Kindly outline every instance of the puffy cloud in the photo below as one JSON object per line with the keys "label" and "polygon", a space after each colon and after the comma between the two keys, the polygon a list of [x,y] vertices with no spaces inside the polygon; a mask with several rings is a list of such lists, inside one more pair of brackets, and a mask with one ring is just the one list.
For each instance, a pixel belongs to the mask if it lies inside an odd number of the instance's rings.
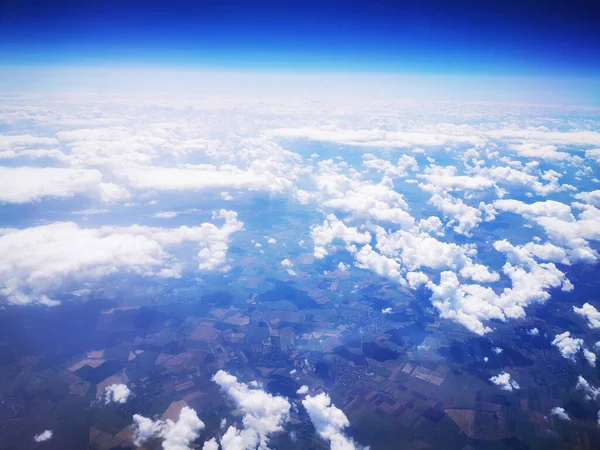
{"label": "puffy cloud", "polygon": [[227,188],[236,189],[245,189],[257,191],[280,192],[291,187],[291,182],[284,178],[267,171],[251,169],[243,170],[233,166],[222,166],[218,168],[207,166],[194,168],[162,167],[151,167],[129,168],[119,171],[117,175],[133,188],[140,190],[173,191],[196,191]]}
{"label": "puffy cloud", "polygon": [[445,271],[440,274],[439,285],[429,281],[428,288],[432,291],[431,300],[433,305],[439,312],[441,317],[454,320],[480,336],[492,330],[487,326],[483,322],[491,319],[506,320],[506,315],[493,290],[476,284],[461,284],[454,272]]}
{"label": "puffy cloud", "polygon": [[408,284],[411,289],[415,289],[419,287],[421,285],[426,284],[429,280],[429,279],[425,273],[421,272],[409,272],[406,274],[406,278],[408,282]]}
{"label": "puffy cloud", "polygon": [[285,258],[285,259],[281,261],[281,266],[284,267],[293,267],[293,264],[289,259]]}
{"label": "puffy cloud", "polygon": [[133,416],[134,425],[134,445],[140,446],[149,439],[158,437],[163,440],[162,444],[163,450],[189,450],[192,448],[190,444],[199,437],[200,431],[204,429],[205,425],[198,417],[194,410],[186,406],[181,409],[178,420],[175,422],[170,419],[163,421],[159,420],[153,421],[153,420],[137,414]]}
{"label": "puffy cloud", "polygon": [[524,188],[534,192],[536,195],[546,196],[552,193],[563,191],[569,186],[561,186],[558,182],[558,177],[551,177],[545,184],[539,180],[538,176],[521,170],[506,166],[496,166],[491,168],[484,168],[474,171],[474,174],[494,180],[497,184]]}
{"label": "puffy cloud", "polygon": [[597,207],[600,207],[600,190],[594,190],[596,191],[587,192],[583,192],[575,194],[574,197],[575,198],[589,204],[593,205]]}
{"label": "puffy cloud", "polygon": [[583,390],[585,394],[585,398],[588,400],[595,400],[600,397],[600,389],[595,387],[591,386],[585,378],[580,375],[577,382],[576,389]]}
{"label": "puffy cloud", "polygon": [[566,331],[564,333],[556,335],[552,342],[552,345],[556,346],[559,350],[564,358],[570,359],[574,361],[577,354],[583,347],[583,339],[570,337],[570,332]]}
{"label": "puffy cloud", "polygon": [[388,222],[400,225],[407,229],[414,225],[414,220],[408,211],[408,205],[401,194],[395,191],[391,179],[385,178],[378,184],[350,177],[336,172],[337,168],[331,166],[327,164],[321,164],[321,172],[314,177],[319,194],[319,204],[326,209],[348,213],[356,217],[374,221]]}
{"label": "puffy cloud", "polygon": [[[533,259],[525,261],[523,265],[514,265],[507,262],[503,267],[503,272],[511,281],[511,287],[503,290],[499,295],[492,289],[476,284],[464,284],[460,282],[456,274],[450,271],[441,271],[439,284],[429,281],[428,286],[432,293],[431,300],[433,305],[439,310],[441,317],[454,320],[462,324],[470,330],[481,335],[492,330],[483,323],[491,319],[504,320],[525,317],[525,307],[534,302],[545,302],[550,296],[548,289],[560,287],[564,290],[568,290],[572,287],[562,272],[557,269],[552,263],[543,263],[539,264]],[[500,245],[495,245],[498,251],[508,251],[514,247],[503,240]],[[492,281],[493,277],[481,277]]]}
{"label": "puffy cloud", "polygon": [[122,404],[126,403],[131,393],[130,389],[124,384],[113,384],[106,387],[104,396],[105,404],[113,403],[117,403]]}
{"label": "puffy cloud", "polygon": [[366,232],[360,233],[356,227],[351,227],[347,226],[334,215],[330,213],[324,221],[322,225],[316,225],[311,228],[311,237],[314,243],[314,256],[319,259],[323,258],[328,255],[331,250],[331,244],[336,240],[342,240],[348,246],[352,244],[368,244],[372,239],[370,233]]}
{"label": "puffy cloud", "polygon": [[197,242],[201,249],[198,255],[198,270],[212,270],[223,267],[226,261],[227,244],[231,234],[242,229],[243,223],[238,220],[235,212],[222,210],[212,218],[224,220],[224,225],[220,228],[211,223],[204,223],[197,227],[184,226],[172,229],[137,226],[121,227],[82,228],[71,222],[60,222],[18,230],[5,230],[0,236],[0,253],[4,255],[0,264],[0,292],[12,304],[25,304],[34,302],[52,304],[46,295],[60,286],[67,278],[92,279],[122,270],[139,274],[166,277],[179,277],[181,265],[166,251],[166,247],[179,245],[185,242]]}
{"label": "puffy cloud", "polygon": [[391,307],[387,307],[383,309],[380,311],[384,314],[388,314],[392,313],[392,309]]}
{"label": "puffy cloud", "polygon": [[539,331],[537,327],[536,329],[535,327],[527,331],[527,334],[531,336],[537,336],[539,335]]}
{"label": "puffy cloud", "polygon": [[308,386],[306,385],[302,385],[297,391],[296,393],[300,395],[307,394],[309,390]]}
{"label": "puffy cloud", "polygon": [[34,436],[33,440],[37,443],[39,443],[44,442],[49,440],[52,438],[53,434],[52,430],[45,430],[45,431],[39,434]]}
{"label": "puffy cloud", "polygon": [[472,264],[471,258],[477,254],[474,246],[443,242],[423,232],[417,233],[413,230],[409,231],[399,230],[389,234],[383,228],[377,227],[377,242],[376,247],[386,256],[397,258],[408,270],[413,271],[424,267],[436,270],[443,269],[459,269]]}
{"label": "puffy cloud", "polygon": [[588,349],[584,348],[583,351],[583,353],[584,357],[589,364],[594,367],[596,366],[596,355]]}
{"label": "puffy cloud", "polygon": [[571,157],[569,153],[557,151],[557,147],[555,145],[543,144],[536,142],[527,142],[525,143],[511,145],[510,148],[516,152],[519,156],[529,158],[542,159],[548,161],[563,161],[567,160]]}
{"label": "puffy cloud", "polygon": [[574,306],[573,307],[574,312],[579,315],[585,318],[588,322],[588,326],[593,329],[600,328],[600,312],[592,305],[586,302],[581,308]]}
{"label": "puffy cloud", "polygon": [[324,393],[313,396],[308,396],[302,401],[317,432],[321,437],[329,442],[331,450],[351,450],[360,448],[353,440],[344,434],[344,429],[349,426],[349,422],[344,412],[331,403],[330,397]]}
{"label": "puffy cloud", "polygon": [[205,441],[203,445],[202,450],[217,450],[219,449],[219,445],[216,439],[217,438],[212,438],[209,440]]}
{"label": "puffy cloud", "polygon": [[517,213],[534,222],[545,230],[546,234],[556,243],[569,247],[569,258],[574,261],[594,261],[598,258],[596,252],[589,247],[588,240],[600,240],[600,228],[598,224],[600,217],[600,210],[591,205],[573,204],[573,206],[583,211],[575,217],[570,206],[554,201],[537,202],[528,204],[515,200],[498,200],[494,202],[494,207],[501,210]]}
{"label": "puffy cloud", "polygon": [[559,407],[553,407],[551,411],[551,415],[555,416],[562,420],[569,421],[571,420],[569,416],[564,409],[565,408]]}
{"label": "puffy cloud", "polygon": [[454,225],[453,229],[456,233],[470,236],[472,229],[477,227],[482,222],[482,214],[480,210],[466,204],[461,200],[447,195],[441,196],[436,194],[428,201],[432,204],[446,216],[451,219],[448,225]]}
{"label": "puffy cloud", "polygon": [[220,369],[212,378],[234,403],[237,409],[242,412],[244,429],[240,430],[231,425],[221,439],[221,445],[224,450],[259,449],[263,450],[268,448],[269,434],[282,430],[283,425],[289,418],[290,403],[284,398],[272,395],[258,388],[253,388],[244,383],[238,382],[237,378]]}
{"label": "puffy cloud", "polygon": [[399,178],[408,176],[408,170],[414,171],[418,171],[419,168],[416,160],[413,156],[403,155],[399,158],[396,165],[392,164],[390,161],[379,159],[375,156],[371,154],[365,154],[363,157],[363,166],[381,172],[386,176],[397,177]]}
{"label": "puffy cloud", "polygon": [[493,179],[483,176],[476,175],[472,176],[468,175],[457,175],[457,169],[453,166],[445,166],[432,165],[425,169],[424,173],[418,176],[418,177],[426,180],[428,184],[421,184],[420,187],[427,192],[436,193],[441,193],[454,190],[461,191],[476,191],[483,190],[494,187],[495,183]]}
{"label": "puffy cloud", "polygon": [[510,374],[505,372],[501,372],[500,374],[491,377],[490,380],[492,383],[500,387],[502,390],[511,391],[520,389],[520,387],[516,381],[512,379]]}
{"label": "puffy cloud", "polygon": [[91,195],[106,201],[115,201],[128,198],[129,194],[125,189],[113,183],[104,182],[100,171],[94,170],[70,168],[36,167],[0,167],[0,202],[11,203],[26,203],[39,200],[45,197],[66,198],[81,194]]}
{"label": "puffy cloud", "polygon": [[400,272],[400,265],[393,259],[380,254],[373,250],[371,246],[368,244],[360,248],[362,249],[355,254],[356,264],[358,267],[370,270],[381,276],[386,277],[405,285],[405,281]]}

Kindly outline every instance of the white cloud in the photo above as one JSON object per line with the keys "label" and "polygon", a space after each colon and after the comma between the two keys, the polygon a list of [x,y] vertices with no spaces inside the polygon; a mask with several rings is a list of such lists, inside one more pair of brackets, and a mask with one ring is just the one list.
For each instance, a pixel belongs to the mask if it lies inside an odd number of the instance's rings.
{"label": "white cloud", "polygon": [[510,148],[516,152],[519,156],[529,158],[541,159],[549,161],[564,161],[570,159],[570,153],[562,152],[557,151],[557,147],[555,145],[547,144],[543,144],[536,142],[527,142],[525,143],[511,145]]}
{"label": "white cloud", "polygon": [[324,393],[313,396],[308,396],[301,402],[306,409],[317,432],[321,437],[329,442],[331,450],[352,450],[360,448],[353,440],[344,434],[344,429],[349,426],[349,422],[344,412],[331,403],[330,397]]}
{"label": "white cloud", "polygon": [[204,442],[202,449],[203,450],[217,450],[219,449],[219,445],[215,437],[212,438]]}
{"label": "white cloud", "polygon": [[106,387],[104,396],[105,404],[113,403],[117,403],[122,404],[126,403],[131,394],[130,389],[124,384],[113,384]]}
{"label": "white cloud", "polygon": [[485,176],[473,175],[457,175],[457,169],[453,166],[445,166],[431,165],[418,177],[426,180],[428,184],[421,184],[420,186],[424,191],[432,193],[441,193],[454,190],[461,191],[478,191],[488,189],[494,187],[494,180]]}
{"label": "white cloud", "polygon": [[600,207],[600,190],[594,190],[596,191],[587,192],[583,192],[575,194],[574,197],[575,198],[584,202],[592,205],[598,207]]}
{"label": "white cloud", "polygon": [[551,411],[551,415],[555,416],[562,420],[569,421],[571,420],[569,416],[564,409],[565,408],[559,407],[553,407]]}
{"label": "white cloud", "polygon": [[430,281],[427,287],[432,291],[431,300],[433,305],[439,312],[441,317],[453,320],[461,324],[471,331],[479,335],[482,335],[492,330],[489,326],[484,325],[483,321],[494,319],[505,321],[506,315],[502,304],[498,302],[498,298],[492,289],[474,284],[462,285],[454,272],[445,271],[440,274],[440,280],[438,285]]}
{"label": "white cloud", "polygon": [[470,236],[471,230],[478,227],[482,220],[482,212],[477,208],[467,205],[460,199],[447,195],[441,196],[435,193],[429,201],[432,204],[446,216],[451,219],[447,225],[452,226],[454,231],[459,234]]}
{"label": "white cloud", "polygon": [[152,215],[153,218],[156,218],[167,219],[176,217],[178,214],[177,212],[171,211],[167,211],[163,212],[159,212]]}
{"label": "white cloud", "polygon": [[585,398],[588,400],[595,400],[600,397],[600,389],[590,385],[587,380],[580,375],[577,382],[576,389],[583,390],[585,394]]}
{"label": "white cloud", "polygon": [[0,253],[4,255],[0,264],[0,292],[12,304],[51,303],[46,294],[60,287],[67,278],[82,279],[93,279],[119,271],[166,277],[180,277],[180,264],[166,251],[166,247],[180,245],[185,242],[196,242],[201,248],[198,254],[198,270],[212,270],[224,267],[230,234],[242,229],[243,223],[238,220],[235,212],[222,210],[212,218],[224,220],[224,225],[220,228],[211,223],[204,223],[196,227],[185,226],[169,229],[138,226],[118,227],[82,228],[71,222],[61,222],[18,230],[5,230],[0,236]]}
{"label": "white cloud", "polygon": [[574,361],[577,354],[583,347],[583,339],[570,337],[570,332],[566,331],[564,333],[556,335],[552,342],[552,345],[556,346],[559,350],[564,358],[573,360]]}
{"label": "white cloud", "polygon": [[427,284],[429,280],[428,276],[422,272],[407,272],[406,277],[408,284],[411,289],[415,289],[424,284]]}
{"label": "white cloud", "polygon": [[527,331],[527,334],[531,336],[537,336],[539,335],[539,331],[537,327],[536,329],[535,327]]}
{"label": "white cloud", "polygon": [[583,348],[583,353],[584,357],[589,364],[594,367],[596,366],[596,355],[592,352],[589,350],[585,348]]}
{"label": "white cloud", "polygon": [[418,171],[419,168],[416,160],[413,156],[403,155],[398,159],[397,164],[393,164],[389,161],[380,159],[371,154],[365,154],[363,157],[363,165],[368,168],[384,174],[386,176],[402,178],[408,176],[408,170],[413,171]]}
{"label": "white cloud", "polygon": [[600,218],[600,211],[595,206],[574,203],[573,206],[582,211],[576,219],[570,206],[554,201],[537,202],[528,204],[515,200],[498,200],[494,202],[495,208],[519,214],[532,221],[544,229],[549,238],[553,240],[556,244],[563,245],[569,248],[569,258],[573,261],[581,261],[594,262],[597,258],[596,252],[589,247],[589,240],[600,241],[600,229],[597,225]]}
{"label": "white cloud", "polygon": [[468,143],[473,145],[482,144],[482,139],[477,136],[456,134],[445,134],[438,132],[434,134],[426,131],[416,132],[395,131],[360,129],[334,129],[312,128],[282,128],[269,130],[268,135],[285,138],[308,139],[316,141],[329,142],[351,146],[386,148],[408,148],[417,146],[426,147],[438,147],[452,143]]}
{"label": "white cloud", "polygon": [[342,262],[340,262],[337,267],[338,267],[338,270],[345,272],[349,270],[349,267]]}
{"label": "white cloud", "polygon": [[40,200],[45,197],[66,198],[80,194],[91,195],[106,201],[116,201],[128,198],[130,194],[123,188],[113,183],[104,182],[100,171],[94,170],[69,168],[35,167],[0,167],[0,203],[26,203]]}
{"label": "white cloud", "polygon": [[371,242],[371,235],[367,232],[360,233],[357,228],[347,226],[334,215],[330,213],[324,221],[322,225],[316,225],[311,228],[311,237],[314,243],[314,256],[318,259],[323,258],[329,254],[332,249],[331,245],[334,241],[339,240],[343,241],[347,246],[353,244],[365,244]]}
{"label": "white cloud", "polygon": [[309,390],[308,386],[306,385],[302,385],[297,391],[296,393],[300,395],[307,394]]}
{"label": "white cloud", "polygon": [[579,315],[585,318],[588,322],[588,326],[593,329],[600,328],[600,312],[592,305],[586,302],[581,308],[574,306],[573,307],[574,312]]}
{"label": "white cloud", "polygon": [[390,178],[384,178],[378,185],[368,181],[363,181],[357,178],[351,178],[345,175],[337,173],[338,168],[332,166],[330,161],[320,162],[321,172],[314,177],[319,194],[319,204],[326,209],[348,213],[358,218],[392,223],[400,225],[404,228],[411,228],[414,224],[414,220],[408,211],[408,205],[401,194],[393,189],[393,184]]}
{"label": "white cloud", "polygon": [[221,439],[221,445],[224,450],[259,449],[263,450],[267,448],[270,434],[282,430],[283,424],[287,422],[289,418],[290,403],[284,398],[272,395],[258,388],[251,388],[247,384],[238,382],[237,378],[220,369],[214,376],[213,379],[234,403],[244,416],[242,420],[244,427],[241,431],[231,425]]}
{"label": "white cloud", "polygon": [[384,314],[388,314],[392,313],[392,309],[391,307],[387,307],[383,309],[380,311]]}
{"label": "white cloud", "polygon": [[33,440],[37,443],[44,442],[49,440],[52,438],[53,434],[52,430],[45,430],[45,431],[39,434],[34,436]]}
{"label": "white cloud", "polygon": [[288,259],[287,258],[281,261],[281,266],[284,267],[293,267],[294,264]]}
{"label": "white cloud", "polygon": [[496,354],[498,355],[501,354],[503,351],[503,349],[499,347],[494,347],[493,349],[492,347],[492,351]]}
{"label": "white cloud", "polygon": [[405,285],[405,281],[402,277],[400,271],[400,265],[393,259],[382,255],[373,250],[371,246],[368,244],[360,248],[362,249],[355,254],[356,263],[357,267],[370,270],[381,276],[386,277]]}
{"label": "white cloud", "polygon": [[198,417],[195,410],[186,406],[181,409],[178,420],[175,422],[170,419],[164,421],[158,420],[154,421],[150,419],[137,414],[133,415],[134,427],[134,445],[140,446],[149,439],[156,438],[163,439],[162,446],[164,450],[191,450],[191,443],[198,438],[200,431],[204,429],[205,425]]}
{"label": "white cloud", "polygon": [[520,389],[520,387],[516,381],[512,379],[510,374],[505,372],[501,372],[500,374],[491,377],[490,380],[492,383],[500,387],[502,390],[511,391]]}

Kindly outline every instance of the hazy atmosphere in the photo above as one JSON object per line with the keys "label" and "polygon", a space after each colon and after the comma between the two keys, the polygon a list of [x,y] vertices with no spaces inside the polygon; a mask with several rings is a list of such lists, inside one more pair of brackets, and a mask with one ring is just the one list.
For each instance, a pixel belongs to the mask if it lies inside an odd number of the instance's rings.
{"label": "hazy atmosphere", "polygon": [[2,2],[0,15],[0,449],[176,450],[313,449],[595,449],[600,447],[600,373],[595,361],[600,350],[600,10],[590,2],[366,2],[94,1]]}

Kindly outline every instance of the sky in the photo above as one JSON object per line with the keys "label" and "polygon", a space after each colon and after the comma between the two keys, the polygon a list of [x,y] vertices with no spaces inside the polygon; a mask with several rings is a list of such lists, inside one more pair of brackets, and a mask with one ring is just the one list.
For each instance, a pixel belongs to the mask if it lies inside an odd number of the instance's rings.
{"label": "sky", "polygon": [[[560,80],[559,85],[584,91],[583,97],[593,97],[586,102],[575,94],[571,102],[596,104],[600,71],[600,8],[590,1],[553,1],[485,2],[466,0],[448,2],[443,0],[409,1],[223,1],[187,0],[176,2],[158,0],[142,1],[86,0],[51,2],[37,0],[3,1],[0,10],[0,56],[3,78],[28,88],[19,73],[24,67],[39,79],[45,79],[49,70],[60,68],[94,68],[164,70],[209,72],[389,74],[408,76],[436,76],[463,77],[467,87],[469,77],[546,78]],[[15,89],[15,83],[1,84],[3,90]]]}
{"label": "sky", "polygon": [[186,0],[174,3],[162,0],[139,1],[89,0],[51,2],[26,0],[3,2],[1,13],[0,50],[4,63],[27,64],[169,65],[215,69],[257,69],[382,72],[522,75],[529,74],[542,75],[549,71],[561,75],[594,76],[600,74],[600,26],[598,8],[591,2],[543,2],[527,0],[518,2],[492,2],[427,0],[423,1],[224,1]]}

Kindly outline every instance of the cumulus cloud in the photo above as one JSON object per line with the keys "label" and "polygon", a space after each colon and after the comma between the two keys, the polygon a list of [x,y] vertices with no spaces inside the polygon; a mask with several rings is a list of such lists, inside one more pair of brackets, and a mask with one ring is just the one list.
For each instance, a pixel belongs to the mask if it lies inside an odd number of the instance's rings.
{"label": "cumulus cloud", "polygon": [[419,167],[415,157],[408,155],[402,155],[398,160],[396,164],[394,164],[389,161],[377,158],[375,155],[369,154],[365,154],[363,157],[363,166],[381,173],[387,176],[400,178],[409,176],[407,175],[409,170],[413,172],[418,171]]}
{"label": "cumulus cloud", "polygon": [[591,351],[585,348],[583,348],[583,355],[586,360],[591,366],[595,367],[596,365],[596,354]]}
{"label": "cumulus cloud", "polygon": [[517,200],[498,200],[494,202],[494,208],[519,214],[543,228],[548,237],[556,244],[562,245],[568,248],[569,258],[573,261],[593,262],[597,260],[597,254],[589,245],[589,240],[600,241],[600,229],[597,225],[600,218],[600,210],[591,205],[573,204],[575,208],[581,211],[576,217],[570,206],[556,201],[535,202],[530,205]]}
{"label": "cumulus cloud", "polygon": [[319,204],[327,210],[344,212],[363,219],[392,223],[400,225],[404,228],[411,228],[414,224],[414,220],[408,211],[408,205],[402,195],[396,191],[390,178],[385,178],[378,184],[371,182],[349,177],[344,174],[337,173],[338,168],[333,166],[330,161],[319,163],[321,171],[314,177],[319,196]]}
{"label": "cumulus cloud", "polygon": [[368,244],[372,239],[370,233],[366,232],[359,232],[357,228],[347,226],[334,215],[330,213],[324,221],[322,225],[316,225],[311,228],[311,237],[314,243],[314,256],[319,259],[323,258],[329,254],[332,249],[331,245],[334,241],[339,240],[343,241],[348,246],[355,244]]}
{"label": "cumulus cloud", "polygon": [[44,442],[49,440],[52,438],[53,434],[52,430],[45,430],[45,431],[39,434],[34,436],[33,440],[37,443],[39,443]]}
{"label": "cumulus cloud", "polygon": [[349,422],[344,412],[331,403],[330,397],[324,393],[313,396],[308,396],[301,402],[307,411],[312,422],[317,432],[321,437],[329,442],[331,450],[351,450],[361,448],[350,438],[344,433],[344,429],[349,426]]}
{"label": "cumulus cloud", "polygon": [[569,416],[564,409],[565,408],[559,407],[553,407],[551,411],[551,415],[555,416],[560,419],[565,421],[569,421],[571,420]]}
{"label": "cumulus cloud", "polygon": [[581,192],[574,195],[574,198],[597,207],[600,207],[600,190],[594,190],[596,191],[586,192]]}
{"label": "cumulus cloud", "polygon": [[219,445],[216,439],[217,438],[212,438],[209,440],[205,441],[203,445],[202,450],[217,450],[219,449]]}
{"label": "cumulus cloud", "polygon": [[535,327],[527,331],[527,334],[531,336],[537,336],[539,335],[539,331],[537,327],[536,329]]}
{"label": "cumulus cloud", "polygon": [[235,377],[220,369],[213,377],[213,381],[217,383],[225,394],[233,401],[237,409],[241,411],[243,415],[242,421],[244,428],[240,430],[231,425],[221,439],[221,445],[224,450],[260,449],[264,450],[268,448],[269,436],[274,433],[282,430],[289,417],[290,404],[285,398],[271,395],[257,387],[251,387],[247,384],[239,382]]}
{"label": "cumulus cloud", "polygon": [[117,403],[122,404],[126,403],[131,394],[130,389],[124,384],[113,384],[105,388],[105,394],[104,396],[105,404],[113,403]]}
{"label": "cumulus cloud", "polygon": [[593,329],[600,328],[600,312],[592,305],[586,302],[581,308],[574,306],[573,307],[574,312],[579,315],[585,318],[588,322],[588,326]]}
{"label": "cumulus cloud", "polygon": [[501,372],[500,374],[491,377],[490,380],[492,383],[500,387],[502,390],[511,391],[520,389],[519,384],[515,380],[511,379],[511,375],[505,372]]}
{"label": "cumulus cloud", "polygon": [[187,242],[194,242],[201,247],[197,257],[199,270],[226,269],[226,254],[230,235],[242,229],[243,223],[238,220],[235,212],[222,210],[213,215],[213,219],[225,221],[222,228],[208,222],[196,227],[162,228],[137,226],[121,227],[82,228],[71,222],[60,222],[18,230],[5,230],[0,236],[0,253],[4,255],[0,264],[0,292],[12,304],[53,303],[46,295],[59,287],[67,278],[92,279],[119,271],[163,277],[180,277],[181,266],[173,256],[167,252],[167,248]]}
{"label": "cumulus cloud", "polygon": [[552,342],[552,345],[556,346],[559,350],[561,354],[564,358],[569,359],[575,361],[575,357],[579,351],[583,348],[583,339],[570,337],[570,332],[566,331],[564,333],[556,335]]}
{"label": "cumulus cloud", "polygon": [[296,393],[300,395],[307,394],[309,390],[308,386],[306,385],[302,385],[297,391]]}
{"label": "cumulus cloud", "polygon": [[380,311],[384,314],[390,314],[392,312],[392,308],[391,307],[387,307],[383,309]]}
{"label": "cumulus cloud", "polygon": [[181,409],[178,420],[174,422],[170,418],[165,421],[157,420],[153,420],[137,414],[133,416],[134,425],[134,445],[140,446],[149,439],[156,438],[163,439],[162,446],[164,450],[190,450],[192,442],[199,437],[200,431],[204,429],[205,425],[198,417],[195,410],[186,406]]}
{"label": "cumulus cloud", "polygon": [[106,201],[115,201],[129,198],[130,194],[123,188],[113,183],[104,182],[101,171],[90,169],[62,168],[44,167],[0,167],[0,203],[26,203],[39,200],[45,197],[66,198],[80,194],[91,195]]}
{"label": "cumulus cloud", "polygon": [[585,398],[588,400],[595,400],[600,397],[600,389],[595,387],[591,386],[585,378],[580,375],[577,382],[576,389],[583,390],[585,394]]}

